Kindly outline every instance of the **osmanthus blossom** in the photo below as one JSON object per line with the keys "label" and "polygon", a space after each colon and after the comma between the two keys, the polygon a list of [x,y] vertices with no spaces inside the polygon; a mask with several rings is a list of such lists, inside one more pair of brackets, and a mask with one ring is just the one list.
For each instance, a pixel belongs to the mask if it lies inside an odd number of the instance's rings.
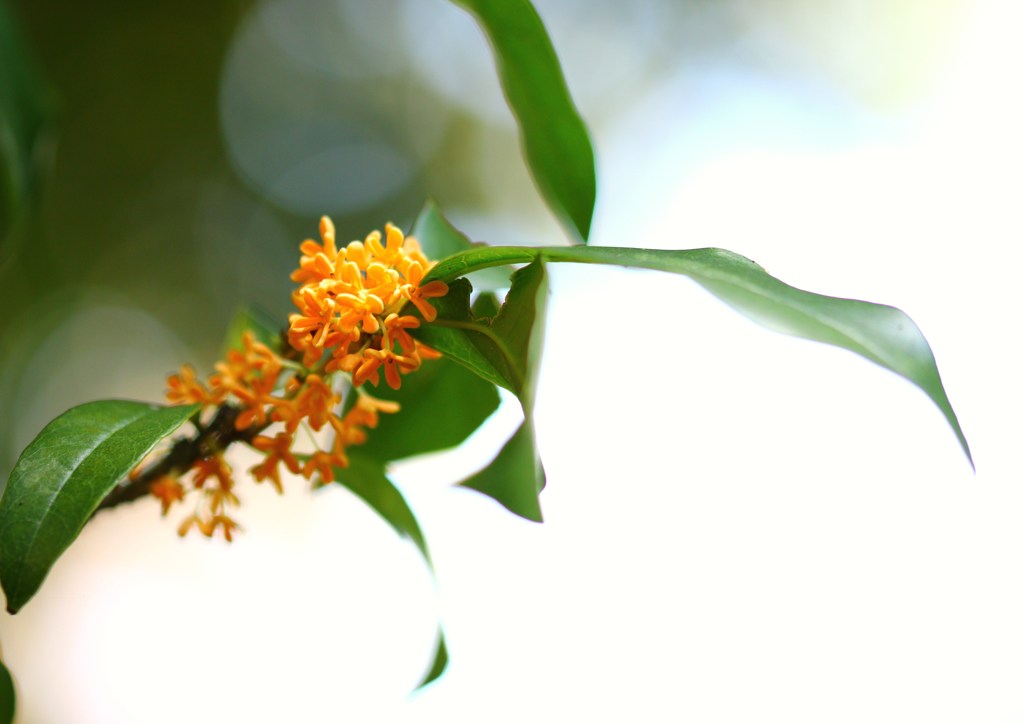
{"label": "osmanthus blossom", "polygon": [[[382,369],[385,383],[399,390],[403,376],[416,371],[424,361],[441,355],[417,341],[407,331],[437,318],[429,300],[447,294],[447,285],[439,281],[420,284],[433,263],[424,256],[416,240],[389,223],[383,235],[378,231],[338,249],[332,220],[324,216],[320,223],[321,243],[307,238],[300,246],[300,264],[290,277],[300,285],[291,296],[298,313],[291,314],[285,335],[292,352],[279,354],[248,331],[243,335],[241,348],[230,350],[204,384],[188,364],[168,378],[167,400],[173,404],[202,404],[205,417],[230,406],[236,432],[264,459],[248,470],[257,483],[268,481],[282,493],[281,469],[324,484],[334,481],[335,469],[348,467],[347,448],[365,442],[368,430],[377,427],[380,414],[398,413],[399,403],[379,399],[366,392],[366,384],[379,385]],[[238,526],[227,510],[238,506],[233,471],[216,446],[191,463],[190,468],[156,478],[150,485],[150,493],[160,501],[163,515],[190,496],[195,500],[193,512],[178,527],[181,536],[193,529],[210,538],[219,530],[229,542]],[[296,435],[303,429],[314,443],[323,437],[315,435],[326,428],[331,433],[329,442],[308,452],[295,452]],[[408,304],[414,305],[422,317],[402,313]]]}

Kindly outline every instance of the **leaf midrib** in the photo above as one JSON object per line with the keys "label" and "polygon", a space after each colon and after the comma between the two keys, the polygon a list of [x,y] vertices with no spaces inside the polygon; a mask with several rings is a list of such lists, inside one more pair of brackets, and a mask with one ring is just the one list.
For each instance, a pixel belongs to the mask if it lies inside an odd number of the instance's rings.
{"label": "leaf midrib", "polygon": [[[874,360],[891,369],[895,369],[896,360],[878,347],[832,316],[819,314],[805,309],[802,303],[771,292],[755,282],[709,267],[697,260],[676,257],[672,255],[708,252],[732,257],[737,261],[750,263],[774,283],[797,292],[827,299],[842,299],[798,289],[769,275],[767,271],[749,259],[715,247],[680,250],[641,250],[622,247],[491,247],[484,250],[471,250],[500,253],[477,264],[465,264],[460,258],[460,267],[437,277],[447,281],[484,268],[527,262],[539,255],[549,262],[599,264],[685,274],[700,285],[702,278],[728,285],[788,308],[808,319],[833,329],[848,341],[864,349]],[[652,267],[648,265],[632,264],[624,260],[592,258],[587,256],[600,257],[605,249],[610,254],[643,251],[657,257],[666,257],[675,261],[681,261],[691,268],[687,271]],[[876,304],[875,306],[896,310],[888,305]],[[859,300],[845,299],[851,303]]]}
{"label": "leaf midrib", "polygon": [[70,468],[70,472],[65,479],[62,485],[55,490],[47,502],[45,515],[38,518],[29,541],[25,548],[25,553],[22,557],[15,580],[15,589],[20,589],[20,585],[25,572],[29,568],[28,563],[31,554],[34,550],[40,532],[44,527],[43,523],[50,519],[54,512],[55,503],[68,488],[68,484],[80,468],[82,463],[120,431],[137,421],[146,414],[147,410],[141,411],[112,430],[106,436],[101,438],[90,448],[81,455]]}

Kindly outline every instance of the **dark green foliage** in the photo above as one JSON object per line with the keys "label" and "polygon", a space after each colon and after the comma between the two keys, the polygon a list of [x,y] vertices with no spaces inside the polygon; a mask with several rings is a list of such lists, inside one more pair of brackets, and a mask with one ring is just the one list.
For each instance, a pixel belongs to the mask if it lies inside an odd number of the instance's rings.
{"label": "dark green foliage", "polygon": [[540,18],[528,0],[453,0],[474,15],[487,35],[494,51],[499,76],[509,105],[518,122],[523,149],[534,179],[547,203],[575,238],[584,243],[588,240],[596,194],[596,181],[594,155],[586,128],[575,107],[564,79],[558,58]]}
{"label": "dark green foliage", "polygon": [[510,511],[528,520],[539,522],[543,520],[538,496],[545,483],[544,473],[536,451],[532,421],[524,421],[495,458],[487,467],[460,483],[464,487],[470,488],[493,498]]}
{"label": "dark green foliage", "polygon": [[48,424],[21,454],[0,499],[0,580],[7,598],[7,610],[14,614],[33,596],[57,559],[75,539],[105,496],[163,439],[175,431],[198,410],[200,406],[164,407],[134,401],[108,400],[89,403],[73,408]]}
{"label": "dark green foliage", "polygon": [[0,0],[0,260],[6,255],[6,239],[17,233],[27,217],[28,209],[38,189],[41,160],[40,150],[51,113],[51,103],[34,67],[16,24],[16,19],[4,0]]}
{"label": "dark green foliage", "polygon": [[2,661],[0,661],[0,724],[12,724],[15,712],[16,697],[13,679],[8,670]]}
{"label": "dark green foliage", "polygon": [[[339,483],[351,491],[373,509],[401,535],[410,538],[415,544],[429,567],[433,568],[426,542],[413,512],[398,489],[387,477],[381,462],[365,455],[357,448],[349,453],[349,467],[334,470]],[[447,666],[448,658],[443,632],[440,630],[432,665],[417,688],[424,686],[441,676]]]}
{"label": "dark green foliage", "polygon": [[363,454],[357,449],[353,449],[349,454],[350,467],[335,469],[338,482],[356,495],[372,508],[400,534],[411,539],[416,545],[430,566],[430,559],[427,546],[415,516],[400,492],[386,476],[383,463]]}
{"label": "dark green foliage", "polygon": [[414,337],[466,367],[482,378],[496,385],[518,394],[522,381],[517,379],[505,356],[495,351],[496,342],[488,324],[474,317],[470,308],[471,285],[466,279],[459,279],[449,283],[449,293],[444,297],[431,301],[438,314],[437,321],[410,331]]}
{"label": "dark green foliage", "polygon": [[378,427],[371,431],[365,444],[358,446],[359,454],[384,462],[454,447],[475,431],[498,406],[499,398],[494,385],[449,359],[426,361],[419,370],[404,377],[400,390],[392,390],[383,384],[372,391],[373,396],[399,402],[402,408],[398,414],[381,414]]}
{"label": "dark green foliage", "polygon": [[443,631],[439,628],[434,660],[430,668],[416,688],[421,688],[431,683],[436,680],[443,674],[447,667],[448,663],[448,653]]}
{"label": "dark green foliage", "polygon": [[475,317],[468,306],[469,287],[463,279],[454,281],[449,295],[438,301],[438,320],[415,331],[417,337],[478,374],[510,390],[521,400],[525,422],[491,464],[461,484],[491,496],[510,510],[529,519],[539,521],[541,517],[537,496],[544,484],[544,474],[533,440],[532,414],[536,379],[542,346],[547,294],[546,274],[541,259],[534,259],[532,263],[512,274],[510,293],[493,319]]}
{"label": "dark green foliage", "polygon": [[903,312],[893,307],[856,300],[835,298],[797,289],[769,275],[762,267],[740,255],[721,249],[659,250],[607,247],[493,247],[471,250],[442,261],[429,274],[432,279],[452,279],[479,268],[524,263],[539,257],[547,261],[607,264],[664,271],[688,276],[743,314],[771,329],[848,349],[904,377],[922,389],[942,411],[970,461],[971,456],[968,444],[944,390],[930,346],[916,324]]}

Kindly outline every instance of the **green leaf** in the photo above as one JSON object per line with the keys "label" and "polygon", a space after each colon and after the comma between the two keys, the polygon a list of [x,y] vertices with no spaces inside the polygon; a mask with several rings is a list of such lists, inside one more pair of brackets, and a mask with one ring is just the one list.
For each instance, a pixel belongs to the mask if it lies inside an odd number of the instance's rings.
{"label": "green leaf", "polygon": [[543,520],[538,497],[545,481],[543,469],[537,456],[532,421],[526,420],[506,443],[495,459],[487,467],[459,484],[491,497],[510,511],[528,520],[539,522]]}
{"label": "green leaf", "polygon": [[[421,283],[425,284],[434,280],[441,280],[450,284],[455,280],[483,269],[529,263],[539,255],[542,249],[549,251],[561,247],[529,247],[481,246],[452,255],[441,260],[431,269]],[[432,302],[447,300],[452,296],[450,292],[446,296]],[[546,259],[550,261],[559,261],[549,254]],[[598,249],[605,249],[609,247],[594,247]]]}
{"label": "green leaf", "polygon": [[41,163],[40,152],[52,112],[52,104],[27,51],[14,17],[5,0],[0,0],[0,251],[5,246],[7,239],[16,235],[22,228],[27,218],[27,211],[38,189]]}
{"label": "green leaf", "polygon": [[21,454],[0,499],[0,582],[6,594],[8,612],[15,613],[34,595],[57,559],[77,537],[102,500],[157,443],[174,432],[199,409],[200,405],[164,407],[134,401],[108,400],[88,403],[71,409],[48,424]]}
{"label": "green leaf", "polygon": [[[446,219],[433,201],[428,201],[414,224],[412,234],[418,241],[428,259],[439,260],[454,254],[486,245],[472,242]],[[509,288],[509,277],[507,273],[497,268],[486,268],[472,275],[471,282],[477,291],[490,291]]]}
{"label": "green leaf", "polygon": [[348,468],[336,468],[335,473],[337,481],[356,495],[375,511],[401,535],[410,538],[420,551],[429,566],[431,561],[424,537],[414,514],[399,490],[386,476],[382,462],[364,454],[358,447],[348,451],[349,463]]}
{"label": "green leaf", "polygon": [[454,447],[467,438],[497,409],[500,400],[494,385],[453,361],[444,358],[437,360],[427,360],[415,373],[404,377],[399,391],[382,384],[372,392],[373,396],[399,402],[402,410],[397,415],[381,414],[378,427],[371,431],[365,444],[359,446],[359,453],[383,462]]}
{"label": "green leaf", "polygon": [[511,364],[522,383],[518,395],[523,405],[525,414],[531,415],[533,406],[536,376],[539,370],[539,359],[543,344],[548,288],[546,271],[542,260],[538,257],[525,267],[516,271],[512,276],[512,286],[497,316],[491,325],[492,332],[504,342],[500,349],[512,355]]}
{"label": "green leaf", "polygon": [[540,523],[542,519],[538,496],[545,483],[544,471],[536,447],[532,417],[535,394],[535,386],[543,343],[548,287],[544,263],[538,258],[512,275],[512,287],[491,328],[494,335],[503,341],[502,346],[492,348],[512,356],[509,362],[522,382],[518,393],[525,421],[488,466],[460,484],[490,496],[514,513]]}
{"label": "green leaf", "polygon": [[448,663],[448,654],[443,630],[439,628],[437,641],[434,658],[431,666],[416,688],[421,689],[439,678],[443,674],[447,667]]}
{"label": "green leaf", "polygon": [[474,15],[488,37],[494,51],[498,73],[509,105],[519,124],[521,143],[535,182],[548,204],[573,236],[585,243],[589,234],[596,194],[594,155],[586,128],[570,96],[557,56],[540,17],[529,0],[453,0]]}
{"label": "green leaf", "polygon": [[[535,379],[542,345],[547,293],[546,274],[541,260],[533,259],[532,263],[512,274],[510,291],[494,320],[475,317],[469,307],[470,285],[463,279],[451,280],[449,293],[434,302],[439,318],[412,331],[417,338],[453,359],[484,379],[510,390],[520,399],[526,422],[488,466],[460,484],[491,496],[507,508],[531,520],[541,520],[537,496],[544,483],[544,474],[534,442],[531,417],[535,392]],[[465,400],[461,393],[449,399]],[[479,248],[475,252],[486,252],[488,248]]]}
{"label": "green leaf", "polygon": [[[521,381],[515,379],[513,373],[490,348],[496,344],[488,325],[474,318],[469,303],[471,285],[466,279],[457,279],[450,283],[448,292],[444,297],[430,300],[437,312],[437,320],[409,331],[414,337],[470,370],[487,381],[514,392],[519,392]],[[493,360],[499,360],[498,367]]]}
{"label": "green leaf", "polygon": [[748,317],[774,330],[848,349],[902,376],[922,389],[939,408],[952,428],[965,454],[973,466],[970,449],[943,387],[932,351],[921,331],[908,315],[893,307],[861,301],[831,297],[797,289],[769,275],[762,267],[740,255],[722,249],[658,250],[606,247],[490,247],[467,251],[444,260],[431,270],[428,279],[450,280],[478,269],[527,262],[538,256],[547,261],[605,264],[659,270],[688,276]]}
{"label": "green leaf", "polygon": [[[348,451],[349,463],[348,468],[336,468],[335,472],[338,482],[360,498],[375,511],[401,535],[413,540],[432,572],[433,567],[424,537],[413,512],[399,490],[387,477],[382,463],[368,456],[359,448]],[[421,688],[440,677],[447,666],[448,655],[443,632],[439,629],[438,642],[431,667],[416,688]]]}
{"label": "green leaf", "polygon": [[472,305],[472,313],[475,318],[482,319],[492,320],[499,314],[501,303],[494,293],[488,292],[479,295]]}
{"label": "green leaf", "polygon": [[16,699],[16,694],[13,680],[9,672],[4,663],[0,660],[0,724],[11,724],[14,719]]}
{"label": "green leaf", "polygon": [[245,331],[251,331],[256,341],[263,343],[273,350],[280,351],[282,343],[281,331],[284,325],[267,312],[259,308],[253,307],[241,307],[235,313],[229,325],[223,345],[222,354],[226,357],[228,350],[244,350],[243,338]]}

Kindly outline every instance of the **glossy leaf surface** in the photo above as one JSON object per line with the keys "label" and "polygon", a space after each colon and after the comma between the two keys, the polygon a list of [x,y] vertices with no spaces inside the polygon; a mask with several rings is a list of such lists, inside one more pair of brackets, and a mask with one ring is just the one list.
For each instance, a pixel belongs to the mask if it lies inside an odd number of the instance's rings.
{"label": "glossy leaf surface", "polygon": [[414,374],[404,376],[400,390],[393,390],[384,384],[370,390],[372,396],[399,402],[401,409],[397,414],[380,414],[378,427],[371,431],[365,443],[359,446],[359,453],[383,462],[454,447],[475,431],[498,408],[499,398],[494,385],[449,359],[427,360]]}
{"label": "glossy leaf surface", "polygon": [[543,342],[548,291],[546,271],[542,260],[538,257],[527,266],[516,271],[512,276],[512,286],[491,327],[496,337],[503,340],[502,351],[511,355],[511,366],[522,383],[518,393],[526,415],[532,414],[536,379]]}
{"label": "glossy leaf surface", "polygon": [[596,194],[596,182],[594,154],[586,128],[570,96],[557,55],[539,15],[528,0],[453,0],[473,14],[485,32],[492,46],[500,79],[509,105],[518,122],[522,147],[535,182],[550,207],[576,238],[585,243],[589,235]]}
{"label": "glossy leaf surface", "polygon": [[448,293],[442,298],[430,300],[437,312],[437,320],[410,331],[413,336],[446,356],[471,370],[484,379],[515,393],[519,392],[521,381],[516,379],[512,369],[490,348],[497,344],[487,322],[477,319],[473,314],[470,307],[471,284],[465,279],[458,279],[450,282]]}
{"label": "glossy leaf surface", "polygon": [[[457,253],[483,246],[470,240],[460,231],[453,226],[433,202],[427,202],[416,221],[411,233],[418,241],[428,259],[439,260]],[[492,291],[498,289],[507,289],[510,285],[508,273],[500,268],[490,267],[473,274],[470,280],[477,291]]]}
{"label": "glossy leaf surface", "polygon": [[544,484],[544,475],[536,450],[532,421],[524,421],[489,466],[459,484],[491,497],[510,511],[528,520],[539,522],[543,520],[538,495]]}
{"label": "glossy leaf surface", "polygon": [[73,408],[48,424],[24,451],[17,462],[0,500],[0,581],[6,594],[8,611],[15,613],[33,596],[57,559],[77,537],[101,501],[157,443],[174,432],[198,410],[200,406],[163,407],[132,401],[109,400],[89,403]]}
{"label": "glossy leaf surface", "polygon": [[942,411],[970,461],[971,456],[968,444],[943,387],[931,348],[915,323],[903,312],[891,306],[826,296],[797,289],[771,276],[761,267],[747,258],[722,249],[658,250],[606,247],[492,247],[474,249],[441,261],[428,275],[429,279],[453,279],[478,268],[528,262],[538,256],[550,262],[596,263],[664,271],[688,276],[745,315],[771,329],[848,349],[902,376],[922,389]]}
{"label": "glossy leaf surface", "polygon": [[513,274],[511,289],[497,316],[489,326],[491,333],[501,343],[487,346],[485,350],[489,356],[501,355],[501,359],[493,359],[496,365],[503,364],[512,371],[518,385],[516,392],[523,409],[524,421],[517,431],[488,466],[460,484],[492,497],[512,512],[539,523],[542,519],[538,496],[545,483],[544,471],[536,448],[532,418],[536,378],[542,346],[548,288],[544,264],[539,258],[528,265]]}

